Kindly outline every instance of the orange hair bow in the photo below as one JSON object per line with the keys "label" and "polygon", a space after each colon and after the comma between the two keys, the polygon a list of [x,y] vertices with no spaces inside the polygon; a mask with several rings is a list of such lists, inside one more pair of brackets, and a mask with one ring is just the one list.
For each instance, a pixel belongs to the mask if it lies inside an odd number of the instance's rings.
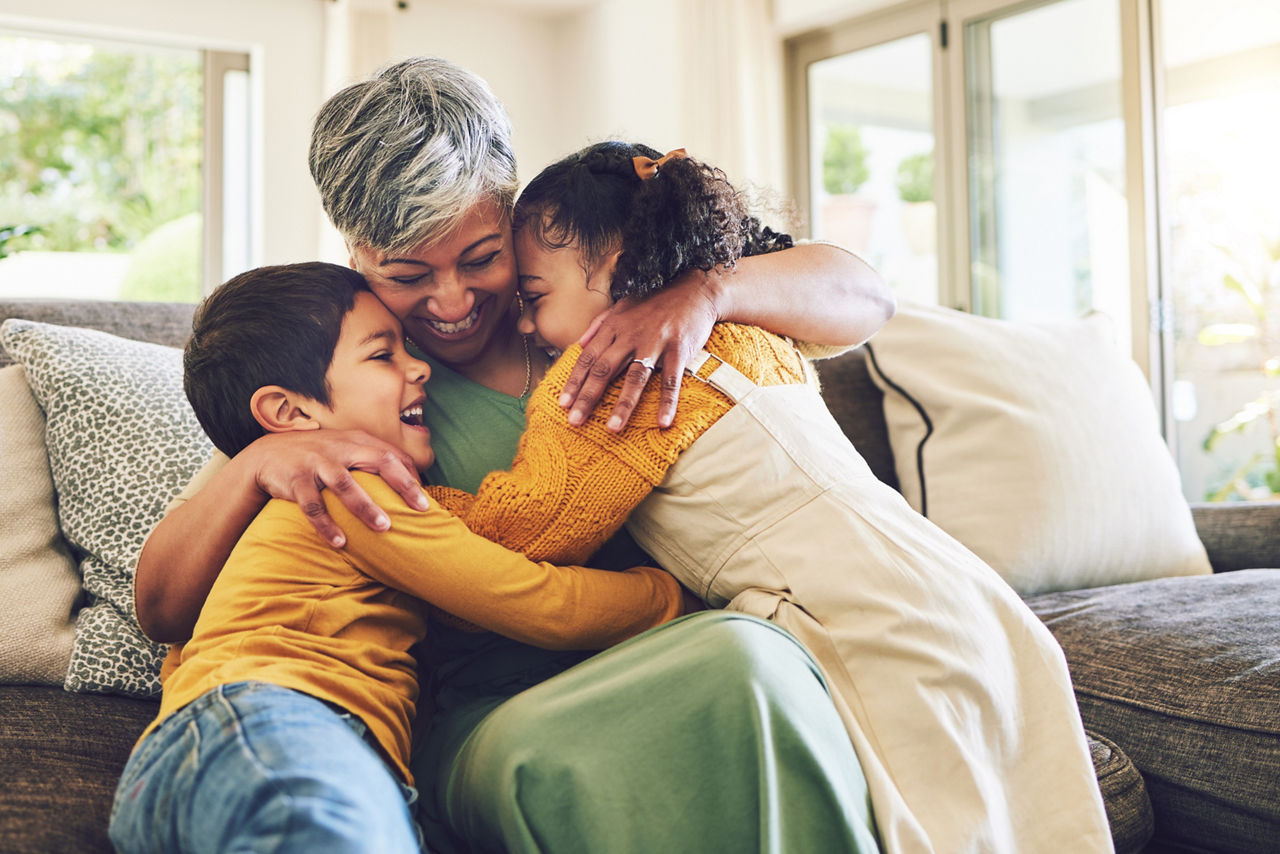
{"label": "orange hair bow", "polygon": [[646,180],[657,175],[664,164],[673,159],[681,159],[687,157],[685,148],[679,148],[671,151],[656,160],[642,155],[633,157],[633,162],[636,173],[641,180]]}

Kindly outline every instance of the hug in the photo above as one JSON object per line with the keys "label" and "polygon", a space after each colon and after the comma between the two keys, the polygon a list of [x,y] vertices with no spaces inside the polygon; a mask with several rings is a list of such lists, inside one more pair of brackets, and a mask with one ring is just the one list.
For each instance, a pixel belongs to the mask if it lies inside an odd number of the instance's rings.
{"label": "hug", "polygon": [[503,109],[480,79],[444,61],[416,58],[337,93],[315,118],[310,167],[328,214],[348,243],[351,269],[309,262],[255,270],[234,278],[201,306],[185,356],[185,389],[199,420],[220,451],[150,536],[137,567],[137,616],[150,637],[171,643],[160,712],[135,749],[118,789],[111,834],[120,851],[306,850],[311,851],[1109,851],[1113,840],[1065,658],[1053,635],[996,573],[877,478],[825,409],[813,363],[864,343],[894,314],[894,301],[874,271],[836,245],[795,243],[760,219],[719,171],[688,153],[617,141],[590,146],[546,168],[520,193]]}

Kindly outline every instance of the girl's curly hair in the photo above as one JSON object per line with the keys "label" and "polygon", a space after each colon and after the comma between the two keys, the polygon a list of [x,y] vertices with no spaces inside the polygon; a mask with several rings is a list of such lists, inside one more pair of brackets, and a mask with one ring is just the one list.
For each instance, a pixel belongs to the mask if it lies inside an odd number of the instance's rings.
{"label": "girl's curly hair", "polygon": [[658,159],[662,153],[645,145],[611,141],[594,144],[544,169],[522,192],[515,206],[514,229],[530,228],[537,241],[552,249],[576,244],[588,269],[594,269],[610,252],[621,250],[610,291],[614,300],[658,291],[678,275],[693,269],[708,271],[719,264],[730,268],[740,257],[768,253],[793,246],[792,237],[765,226],[749,212],[746,200],[719,169],[690,158],[670,158],[655,177],[641,181],[632,162],[637,155]]}

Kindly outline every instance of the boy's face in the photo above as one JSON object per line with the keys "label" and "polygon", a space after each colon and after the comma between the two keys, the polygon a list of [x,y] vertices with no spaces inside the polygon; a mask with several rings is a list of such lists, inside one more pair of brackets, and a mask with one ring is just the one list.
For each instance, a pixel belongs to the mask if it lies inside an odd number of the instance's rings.
{"label": "boy's face", "polygon": [[405,352],[402,327],[394,315],[370,292],[357,292],[352,310],[346,314],[326,377],[330,392],[328,406],[313,402],[311,416],[322,428],[362,430],[399,448],[411,456],[420,473],[424,473],[434,460],[429,432],[422,422],[423,384],[429,375],[429,366]]}
{"label": "boy's face", "polygon": [[580,254],[573,245],[558,250],[546,247],[526,228],[522,228],[515,236],[520,292],[526,305],[517,329],[523,334],[533,334],[537,345],[549,350],[562,351],[579,340],[594,318],[613,303],[609,293],[616,254],[598,265],[598,269],[588,271],[582,262]]}

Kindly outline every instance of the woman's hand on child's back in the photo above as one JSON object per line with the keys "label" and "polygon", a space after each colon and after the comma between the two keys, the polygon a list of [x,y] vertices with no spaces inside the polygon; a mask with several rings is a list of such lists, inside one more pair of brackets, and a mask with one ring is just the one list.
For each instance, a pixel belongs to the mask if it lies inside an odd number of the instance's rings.
{"label": "woman's hand on child's back", "polygon": [[709,338],[713,324],[719,319],[717,276],[695,270],[676,279],[664,289],[641,299],[623,299],[598,315],[580,341],[584,348],[566,382],[558,403],[570,410],[569,423],[580,426],[597,406],[610,382],[625,372],[624,386],[607,422],[608,429],[618,433],[624,428],[654,370],[661,370],[662,390],[658,412],[658,426],[665,428],[673,423],[684,368]]}
{"label": "woman's hand on child's back", "polygon": [[239,456],[252,455],[256,485],[264,495],[296,503],[319,534],[337,549],[345,545],[346,537],[326,510],[320,494],[322,489],[330,489],[353,514],[372,530],[383,531],[390,527],[389,517],[350,476],[353,469],[378,475],[401,496],[409,507],[420,510],[429,508],[412,460],[404,451],[361,431],[322,430],[318,431],[269,434],[251,443]]}

